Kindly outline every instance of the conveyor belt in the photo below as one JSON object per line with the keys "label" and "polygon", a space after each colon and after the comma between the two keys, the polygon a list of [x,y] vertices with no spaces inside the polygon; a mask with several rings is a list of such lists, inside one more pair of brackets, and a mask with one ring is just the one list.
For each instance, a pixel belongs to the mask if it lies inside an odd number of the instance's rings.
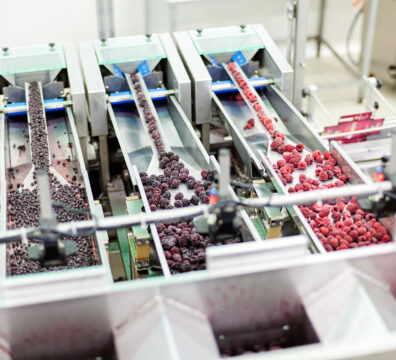
{"label": "conveyor belt", "polygon": [[[188,175],[195,179],[201,179],[201,170],[214,167],[190,124],[184,116],[176,99],[172,96],[165,100],[160,100],[152,103],[151,99],[147,99],[147,91],[143,78],[137,73],[138,84],[137,88],[145,94],[136,104],[127,104],[131,107],[129,113],[131,121],[127,120],[126,106],[122,104],[122,111],[117,105],[109,106],[110,117],[112,118],[114,127],[122,149],[129,163],[130,172],[140,192],[146,212],[155,211],[152,200],[146,190],[150,187],[146,179],[153,175],[164,175],[164,170],[159,165],[159,160],[163,157],[159,153],[145,121],[148,109],[153,116],[154,122],[159,130],[161,142],[166,153],[170,151],[177,156],[176,162],[181,164],[188,171]],[[151,231],[155,244],[164,275],[175,273],[201,269],[205,268],[205,258],[203,248],[209,245],[207,238],[197,241],[197,245],[179,245],[179,249],[183,252],[180,266],[175,265],[176,261],[170,257],[169,246],[164,244],[163,224],[158,226],[151,226]],[[176,189],[169,188],[171,207],[175,205],[175,197],[176,193],[182,193],[184,199],[190,200],[197,195],[193,188],[188,188],[187,183],[181,182]],[[133,148],[129,147],[131,136],[140,139],[142,146]],[[136,79],[133,85],[129,79],[128,81],[135,98],[139,99],[139,95],[136,90]],[[177,222],[196,231],[190,220]],[[244,223],[244,240],[253,240]],[[241,237],[227,240],[230,242],[241,241]],[[137,155],[145,152],[145,157]],[[189,263],[192,255],[193,262]],[[166,227],[174,225],[165,224]],[[243,219],[247,218],[246,212]],[[208,185],[204,188],[208,191]]]}
{"label": "conveyor belt", "polygon": [[[230,70],[227,65],[223,65],[238,89],[243,100],[238,100],[233,96],[227,95],[213,96],[216,102],[230,124],[232,131],[242,146],[247,148],[248,154],[259,169],[264,165],[266,171],[270,173],[277,189],[284,193],[297,191],[297,186],[301,192],[304,185],[309,187],[303,190],[308,191],[311,185],[299,179],[301,174],[317,182],[317,187],[321,188],[337,184],[337,186],[343,185],[335,173],[326,180],[327,176],[323,179],[316,174],[316,165],[326,163],[326,159],[316,162],[301,169],[295,168],[292,174],[292,181],[285,183],[285,177],[275,173],[273,168],[278,169],[277,162],[284,159],[283,153],[270,148],[270,144],[273,142],[274,132],[278,131],[284,135],[284,144],[295,147],[298,141],[291,136],[288,127],[287,118],[281,118],[274,110],[263,92],[257,92],[247,80],[246,76],[238,65],[233,63]],[[340,219],[345,220],[345,216],[335,216],[331,213],[325,216],[319,215],[316,225],[312,222],[318,215],[316,209],[313,213],[311,208],[303,209],[305,217],[298,208],[294,207],[294,211],[298,216],[306,231],[310,236],[319,252],[330,251],[335,245],[330,246],[327,242],[331,237],[335,237],[344,227]],[[339,148],[332,143],[331,154],[340,167],[341,175],[355,183],[363,180],[356,171],[351,177],[352,164],[344,159]],[[331,231],[322,230],[325,236],[321,238],[326,249],[313,231],[314,226],[323,227],[322,218],[326,216],[332,225],[337,225],[337,230]],[[273,130],[261,124],[258,112],[253,106],[262,108],[265,116],[272,125]],[[367,222],[361,229],[361,223],[353,216],[357,210],[352,210],[353,221],[362,233],[369,232],[371,224]],[[312,154],[314,148],[310,149],[310,144],[303,143],[304,149],[297,154],[303,161],[308,154]],[[365,240],[360,236],[356,245],[349,241],[350,246],[364,246],[371,242],[369,236]],[[256,118],[255,125],[251,130],[245,128],[248,118]],[[363,216],[363,220],[373,216],[363,212],[357,207],[360,213],[357,217]],[[332,240],[332,244],[342,244],[341,237],[338,241]],[[346,205],[352,204],[350,199],[343,199]],[[251,99],[245,94],[244,90],[249,92]],[[374,229],[372,234],[380,236]],[[331,206],[331,210],[340,208]],[[344,242],[344,248],[349,246]],[[312,131],[312,138],[316,137]],[[342,173],[349,173],[347,177]],[[353,203],[351,209],[356,206]],[[386,232],[382,226],[381,230]]]}
{"label": "conveyor belt", "polygon": [[[40,88],[30,84],[28,88],[29,95],[34,97],[34,101],[28,102],[28,118],[23,115],[6,117],[5,144],[6,152],[8,215],[7,221],[9,229],[22,227],[37,226],[39,218],[39,201],[35,173],[40,167],[49,171],[52,201],[56,203],[57,221],[62,222],[86,219],[90,209],[86,190],[84,186],[80,167],[75,154],[74,141],[70,128],[65,110],[44,113]],[[67,237],[67,239],[75,241],[78,249],[77,254],[68,258],[66,266],[43,267],[37,262],[31,261],[28,257],[27,251],[30,245],[15,243],[7,246],[7,275],[17,275],[29,273],[51,271],[97,265],[101,262],[98,252],[98,246],[94,235],[80,237]],[[45,122],[41,125],[36,124],[41,118]]]}

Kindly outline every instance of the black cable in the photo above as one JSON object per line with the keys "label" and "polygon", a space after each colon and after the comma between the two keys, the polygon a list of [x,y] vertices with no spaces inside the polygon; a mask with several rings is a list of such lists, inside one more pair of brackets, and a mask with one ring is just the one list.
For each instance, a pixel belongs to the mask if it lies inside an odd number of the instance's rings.
{"label": "black cable", "polygon": [[363,11],[364,7],[363,5],[355,15],[348,30],[346,42],[346,50],[347,56],[351,63],[356,66],[358,65],[359,61],[355,61],[352,57],[351,53],[350,52],[350,43],[353,33],[353,31],[360,16],[361,15],[363,14],[364,10]]}

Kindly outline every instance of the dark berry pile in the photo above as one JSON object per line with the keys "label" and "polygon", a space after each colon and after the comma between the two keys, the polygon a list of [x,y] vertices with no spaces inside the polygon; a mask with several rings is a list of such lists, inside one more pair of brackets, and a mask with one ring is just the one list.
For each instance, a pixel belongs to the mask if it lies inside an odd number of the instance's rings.
{"label": "dark berry pile", "polygon": [[[304,145],[300,143],[295,146],[286,142],[285,134],[275,129],[274,123],[264,112],[257,98],[250,89],[249,84],[245,81],[233,62],[229,62],[228,67],[232,75],[249,101],[253,104],[257,116],[273,140],[270,144],[270,149],[281,154],[282,158],[272,165],[277,175],[287,189],[289,193],[302,192],[343,186],[348,180],[347,175],[343,173],[337,162],[328,150],[323,153],[317,149],[311,153],[304,150]],[[317,235],[327,251],[340,250],[385,243],[391,241],[389,234],[385,228],[377,221],[372,213],[362,210],[355,200],[340,199],[341,201],[330,203],[323,206],[316,204],[312,206],[300,206],[300,210],[307,219],[311,227]],[[315,179],[309,177],[304,174],[305,170],[315,163]],[[377,228],[372,228],[375,223]],[[306,156],[301,155],[305,151]],[[298,180],[293,176],[298,176]]]}
{"label": "dark berry pile", "polygon": [[[7,246],[7,271],[9,275],[15,275],[91,266],[98,263],[96,239],[93,235],[83,237],[65,237],[61,240],[73,240],[77,246],[77,253],[67,259],[67,264],[63,266],[43,267],[37,262],[30,260],[28,256],[28,247],[37,241],[30,241],[28,246],[21,243],[12,243]],[[70,183],[63,185],[49,172],[50,191],[52,200],[66,205],[68,207],[55,207],[58,222],[66,222],[84,220],[88,218],[84,213],[88,208],[88,202],[85,188],[79,184]],[[50,167],[50,161],[48,153],[48,139],[42,111],[41,97],[37,83],[32,83],[29,87],[29,107],[32,156],[32,162],[36,170],[41,169],[48,171]],[[36,226],[39,226],[40,209],[35,170],[35,180],[31,185],[34,189],[13,190],[12,185],[7,193],[8,203],[8,224],[10,229]],[[13,181],[11,172],[9,172],[9,183]]]}
{"label": "dark berry pile", "polygon": [[[131,79],[137,95],[137,106],[141,107],[158,155],[159,164],[162,174],[158,175],[143,173],[139,173],[151,211],[185,207],[197,205],[201,202],[205,204],[209,204],[209,192],[214,176],[214,172],[206,169],[201,171],[201,181],[194,178],[176,153],[165,151],[155,118],[151,111],[136,74],[132,72]],[[166,259],[172,274],[197,270],[205,269],[205,248],[209,246],[240,242],[241,238],[237,236],[233,239],[222,242],[210,243],[208,238],[198,234],[191,219],[165,224],[158,224],[157,228]],[[192,195],[187,197],[181,192],[177,192],[173,197],[171,192],[179,189],[181,185],[186,187]]]}
{"label": "dark berry pile", "polygon": [[30,123],[29,122],[31,140],[32,162],[36,170],[42,169],[48,171],[49,167],[49,152],[47,134],[45,120],[42,108],[42,101],[39,87],[36,82],[29,83],[29,101],[28,99]]}

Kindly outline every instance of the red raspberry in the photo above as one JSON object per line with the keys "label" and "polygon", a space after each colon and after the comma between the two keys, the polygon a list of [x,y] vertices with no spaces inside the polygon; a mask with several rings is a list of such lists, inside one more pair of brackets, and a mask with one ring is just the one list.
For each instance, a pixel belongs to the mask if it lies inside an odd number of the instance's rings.
{"label": "red raspberry", "polygon": [[327,242],[324,246],[326,250],[327,251],[329,251],[327,252],[333,251],[333,247],[328,243]]}
{"label": "red raspberry", "polygon": [[299,179],[300,183],[304,183],[305,182],[307,178],[306,179],[306,175],[302,174],[299,176]]}
{"label": "red raspberry", "polygon": [[326,150],[323,155],[325,159],[329,159],[331,155],[329,151]]}
{"label": "red raspberry", "polygon": [[300,143],[296,145],[296,149],[298,152],[302,152],[304,149],[304,145],[301,143]]}
{"label": "red raspberry", "polygon": [[274,134],[275,137],[278,137],[282,139],[283,141],[285,136],[283,133],[282,133],[278,131],[275,131]]}
{"label": "red raspberry", "polygon": [[294,193],[295,191],[293,187],[289,187],[288,189],[288,193]]}
{"label": "red raspberry", "polygon": [[309,191],[311,190],[311,186],[308,182],[304,182],[303,185],[303,190],[305,191]]}
{"label": "red raspberry", "polygon": [[277,149],[279,153],[283,154],[286,150],[285,144],[284,146],[282,143],[282,145],[277,148],[279,149]]}
{"label": "red raspberry", "polygon": [[349,234],[355,241],[358,237],[358,232],[355,230],[351,230]]}
{"label": "red raspberry", "polygon": [[337,174],[338,179],[343,182],[345,183],[347,180],[347,176],[343,174]]}
{"label": "red raspberry", "polygon": [[251,118],[247,121],[249,125],[250,123],[253,127],[255,123],[255,120],[252,118]]}
{"label": "red raspberry", "polygon": [[323,210],[321,210],[318,215],[322,218],[327,216],[329,215],[329,211]]}
{"label": "red raspberry", "polygon": [[336,174],[342,173],[341,169],[339,168],[341,167],[335,166],[334,166],[333,170],[335,173]]}
{"label": "red raspberry", "polygon": [[283,143],[283,141],[279,138],[275,138],[272,142],[270,146],[272,150],[277,150]]}
{"label": "red raspberry", "polygon": [[291,168],[287,165],[284,166],[280,168],[280,172],[284,175],[286,174],[290,174],[291,172]]}
{"label": "red raspberry", "polygon": [[376,222],[373,224],[373,228],[378,230],[379,229],[382,227],[382,224],[378,222]]}
{"label": "red raspberry", "polygon": [[334,221],[339,221],[342,217],[343,216],[339,213],[333,213],[333,217]]}
{"label": "red raspberry", "polygon": [[245,125],[244,130],[251,129],[253,127],[252,124],[249,123]]}
{"label": "red raspberry", "polygon": [[388,235],[384,235],[382,240],[386,243],[391,241],[391,237]]}
{"label": "red raspberry", "polygon": [[306,154],[305,161],[308,165],[312,164],[314,160],[312,156],[309,154],[307,156]]}
{"label": "red raspberry", "polygon": [[329,233],[329,229],[326,227],[322,226],[321,228],[320,226],[320,231],[323,235],[327,236]]}
{"label": "red raspberry", "polygon": [[304,161],[300,161],[298,164],[298,168],[302,170],[305,170],[307,166],[307,163]]}
{"label": "red raspberry", "polygon": [[328,180],[328,176],[327,172],[323,171],[321,173],[320,171],[319,177],[321,181],[326,181]]}
{"label": "red raspberry", "polygon": [[293,155],[289,152],[285,152],[283,153],[283,157],[287,163],[288,162],[289,162],[292,156]]}
{"label": "red raspberry", "polygon": [[339,243],[339,242],[336,238],[332,237],[329,241],[329,244],[333,247],[331,248],[336,249],[338,247]]}
{"label": "red raspberry", "polygon": [[268,123],[270,124],[266,125],[266,128],[269,130],[273,130],[274,128],[273,124],[272,123]]}
{"label": "red raspberry", "polygon": [[312,154],[312,155],[315,160],[318,156],[322,156],[322,154],[319,150],[315,150]]}
{"label": "red raspberry", "polygon": [[335,183],[336,187],[340,187],[344,186],[344,182],[340,181],[336,181]]}
{"label": "red raspberry", "polygon": [[353,214],[354,213],[358,210],[358,208],[356,204],[352,203],[348,204],[346,208],[349,212]]}
{"label": "red raspberry", "polygon": [[360,228],[359,226],[358,233],[360,235],[364,235],[366,232],[367,231],[366,228],[365,229],[362,225]]}
{"label": "red raspberry", "polygon": [[277,161],[277,164],[279,168],[281,168],[286,165],[286,161],[283,159],[281,159]]}
{"label": "red raspberry", "polygon": [[295,190],[296,192],[303,191],[303,187],[302,184],[298,183],[295,185]]}
{"label": "red raspberry", "polygon": [[315,175],[318,176],[323,172],[322,168],[316,168],[315,171]]}
{"label": "red raspberry", "polygon": [[319,163],[323,162],[323,160],[324,160],[322,156],[319,156],[315,158],[315,161]]}
{"label": "red raspberry", "polygon": [[276,164],[274,164],[272,165],[273,169],[279,169],[278,165]]}
{"label": "red raspberry", "polygon": [[287,145],[286,146],[286,151],[288,152],[292,152],[295,148],[293,145],[289,144]]}
{"label": "red raspberry", "polygon": [[293,181],[293,176],[289,174],[285,174],[285,179],[287,183],[292,183]]}

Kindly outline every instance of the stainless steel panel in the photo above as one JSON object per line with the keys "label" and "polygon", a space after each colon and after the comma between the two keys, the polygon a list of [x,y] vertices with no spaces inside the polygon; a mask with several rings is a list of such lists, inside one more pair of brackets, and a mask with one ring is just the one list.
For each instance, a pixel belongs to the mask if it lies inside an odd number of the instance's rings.
{"label": "stainless steel panel", "polygon": [[268,99],[271,105],[278,114],[291,135],[299,141],[303,143],[312,150],[317,150],[323,151],[327,149],[327,145],[325,143],[307,121],[290,102],[275,86],[272,86],[264,90],[264,93]]}
{"label": "stainless steel panel", "polygon": [[187,72],[177,51],[177,49],[169,33],[163,33],[159,35],[167,57],[167,69],[166,71],[168,80],[167,89],[176,89],[176,96],[187,118],[191,121],[192,112],[191,105],[191,82],[188,76]]}
{"label": "stainless steel panel", "polygon": [[79,137],[87,137],[89,136],[87,115],[86,110],[87,108],[85,91],[79,58],[77,49],[75,44],[67,43],[64,47],[65,56],[67,68],[69,83],[71,89],[71,93],[73,102],[73,110],[76,122],[77,130]]}
{"label": "stainless steel panel", "polygon": [[176,41],[178,49],[181,54],[187,70],[193,83],[192,93],[194,106],[193,117],[196,124],[200,124],[209,123],[211,118],[211,92],[212,80],[199,55],[187,32],[177,32],[173,34]]}
{"label": "stainless steel panel", "polygon": [[252,26],[263,43],[265,47],[263,51],[262,60],[264,67],[266,67],[270,77],[274,80],[275,84],[282,92],[287,98],[290,102],[292,100],[293,84],[293,70],[289,63],[288,64],[286,60],[262,24],[256,24]]}
{"label": "stainless steel panel", "polygon": [[84,43],[79,43],[79,49],[80,59],[84,76],[84,81],[88,98],[88,102],[91,122],[91,132],[92,136],[108,135],[107,115],[106,108],[106,94],[102,78],[93,47],[93,45],[89,42]]}

